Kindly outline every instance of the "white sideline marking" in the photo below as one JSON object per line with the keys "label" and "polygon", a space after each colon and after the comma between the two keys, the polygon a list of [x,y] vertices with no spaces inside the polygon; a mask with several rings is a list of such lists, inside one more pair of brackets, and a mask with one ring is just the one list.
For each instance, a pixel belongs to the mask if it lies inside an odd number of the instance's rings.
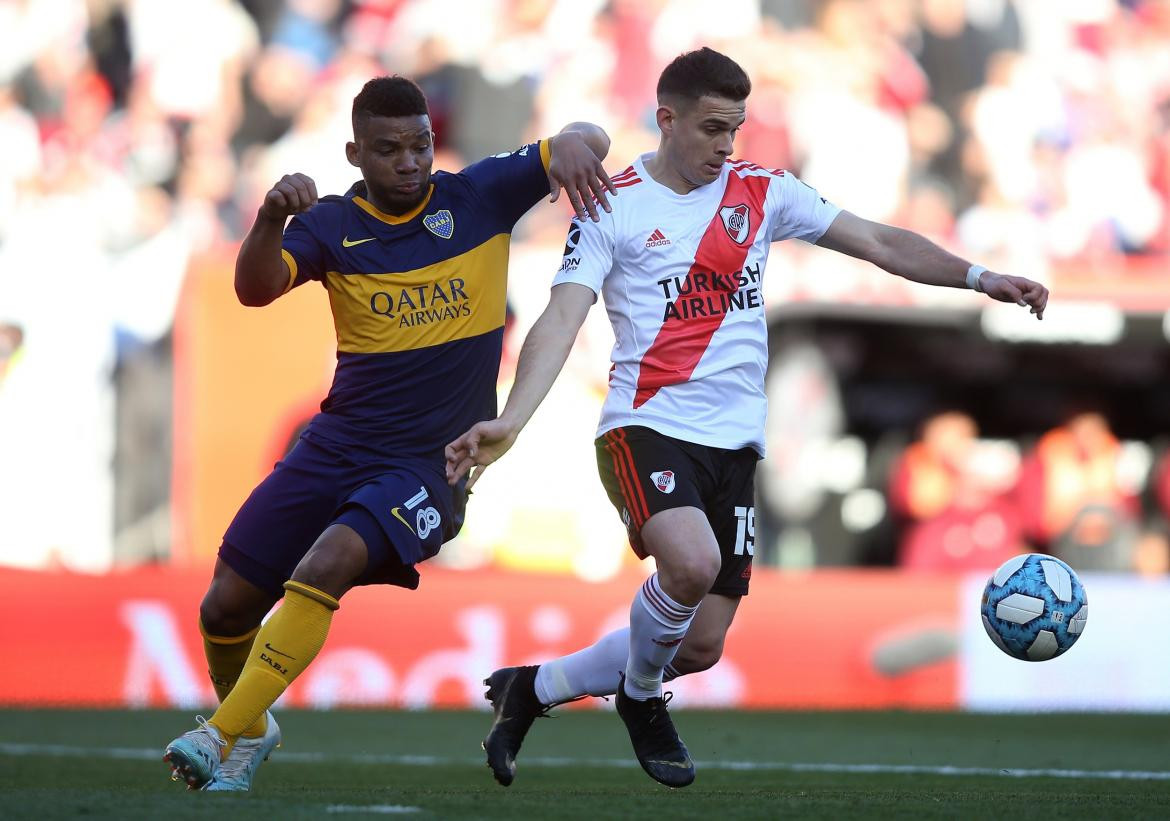
{"label": "white sideline marking", "polygon": [[355,813],[378,814],[403,814],[419,812],[421,808],[401,805],[340,805],[336,804],[326,806],[327,813]]}
{"label": "white sideline marking", "polygon": [[[713,770],[801,772],[859,774],[885,774],[961,776],[999,776],[1017,778],[1041,777],[1146,781],[1170,781],[1170,771],[1047,769],[1012,769],[948,766],[747,761],[696,761],[696,768]],[[332,754],[290,751],[277,753],[278,761],[294,763],[347,763],[415,766],[458,765],[483,766],[482,757],[450,757],[414,755],[368,754]],[[0,755],[59,757],[99,757],[135,760],[161,760],[161,750],[149,748],[93,748],[62,745],[0,742]],[[572,758],[563,757],[530,757],[523,760],[523,766],[565,767],[570,766],[626,768],[637,767],[637,762],[631,759]]]}

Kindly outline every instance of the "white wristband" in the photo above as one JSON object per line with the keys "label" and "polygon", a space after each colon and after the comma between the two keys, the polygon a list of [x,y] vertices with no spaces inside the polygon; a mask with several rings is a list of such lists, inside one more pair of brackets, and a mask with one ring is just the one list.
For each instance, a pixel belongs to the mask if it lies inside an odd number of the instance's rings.
{"label": "white wristband", "polygon": [[966,281],[967,287],[979,292],[983,292],[980,286],[980,275],[989,269],[985,267],[977,264],[972,264],[969,268],[966,275]]}

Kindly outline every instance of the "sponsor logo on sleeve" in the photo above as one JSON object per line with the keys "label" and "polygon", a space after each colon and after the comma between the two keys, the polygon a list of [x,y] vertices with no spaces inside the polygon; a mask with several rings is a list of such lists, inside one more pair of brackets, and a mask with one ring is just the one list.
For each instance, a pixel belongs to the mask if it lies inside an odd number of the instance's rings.
{"label": "sponsor logo on sleeve", "polygon": [[581,228],[574,220],[570,225],[566,240],[562,263],[559,270],[562,272],[575,270],[579,267],[581,260],[580,255],[574,255],[581,237]]}
{"label": "sponsor logo on sleeve", "polygon": [[567,236],[563,256],[569,256],[575,250],[580,240],[580,227],[575,223],[571,223]]}
{"label": "sponsor logo on sleeve", "polygon": [[518,149],[510,152],[507,151],[498,153],[491,155],[491,158],[498,159],[503,159],[515,155],[522,157],[527,157],[529,150],[537,144],[534,143],[525,145]]}

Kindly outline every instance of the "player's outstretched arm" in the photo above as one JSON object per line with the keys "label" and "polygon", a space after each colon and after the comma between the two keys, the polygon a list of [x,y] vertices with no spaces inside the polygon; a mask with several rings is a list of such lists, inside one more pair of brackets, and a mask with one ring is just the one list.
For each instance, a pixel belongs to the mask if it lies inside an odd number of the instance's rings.
{"label": "player's outstretched arm", "polygon": [[288,286],[291,273],[281,254],[281,245],[287,217],[306,210],[318,201],[314,180],[303,174],[297,173],[285,176],[267,192],[254,223],[242,243],[236,262],[234,283],[237,296],[242,304],[255,307],[267,305],[284,293]]}
{"label": "player's outstretched arm", "polygon": [[548,170],[551,194],[550,202],[556,202],[563,187],[578,217],[598,221],[597,203],[607,212],[612,211],[605,192],[617,193],[601,162],[608,154],[610,140],[605,131],[594,123],[574,122],[566,126],[549,141],[550,159]]}
{"label": "player's outstretched arm", "polygon": [[1023,277],[1002,275],[973,264],[949,252],[917,233],[863,219],[843,210],[816,244],[868,261],[889,272],[910,280],[931,285],[976,289],[999,301],[1012,302],[1029,309],[1041,320],[1049,297],[1048,289],[1039,283]]}
{"label": "player's outstretched arm", "polygon": [[576,336],[596,296],[590,288],[574,283],[563,283],[553,287],[548,305],[525,338],[518,361],[516,377],[503,411],[497,419],[480,422],[446,446],[446,472],[449,483],[454,485],[475,466],[480,467],[468,480],[468,489],[472,487],[484,468],[498,459],[511,447],[519,433],[543,400],[566,362]]}

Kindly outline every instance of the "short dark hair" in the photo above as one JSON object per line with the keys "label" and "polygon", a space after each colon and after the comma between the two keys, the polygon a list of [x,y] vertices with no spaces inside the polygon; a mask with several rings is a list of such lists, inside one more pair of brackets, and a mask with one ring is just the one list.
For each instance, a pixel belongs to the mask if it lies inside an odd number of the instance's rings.
{"label": "short dark hair", "polygon": [[408,78],[397,75],[379,77],[369,80],[353,100],[352,123],[355,133],[360,123],[371,117],[397,117],[429,114],[426,98],[422,91],[416,83]]}
{"label": "short dark hair", "polygon": [[745,100],[751,92],[751,83],[746,73],[735,61],[723,54],[707,47],[680,54],[661,73],[657,87],[659,101],[668,96],[680,97],[690,101],[696,101],[705,95],[718,96],[737,101]]}

